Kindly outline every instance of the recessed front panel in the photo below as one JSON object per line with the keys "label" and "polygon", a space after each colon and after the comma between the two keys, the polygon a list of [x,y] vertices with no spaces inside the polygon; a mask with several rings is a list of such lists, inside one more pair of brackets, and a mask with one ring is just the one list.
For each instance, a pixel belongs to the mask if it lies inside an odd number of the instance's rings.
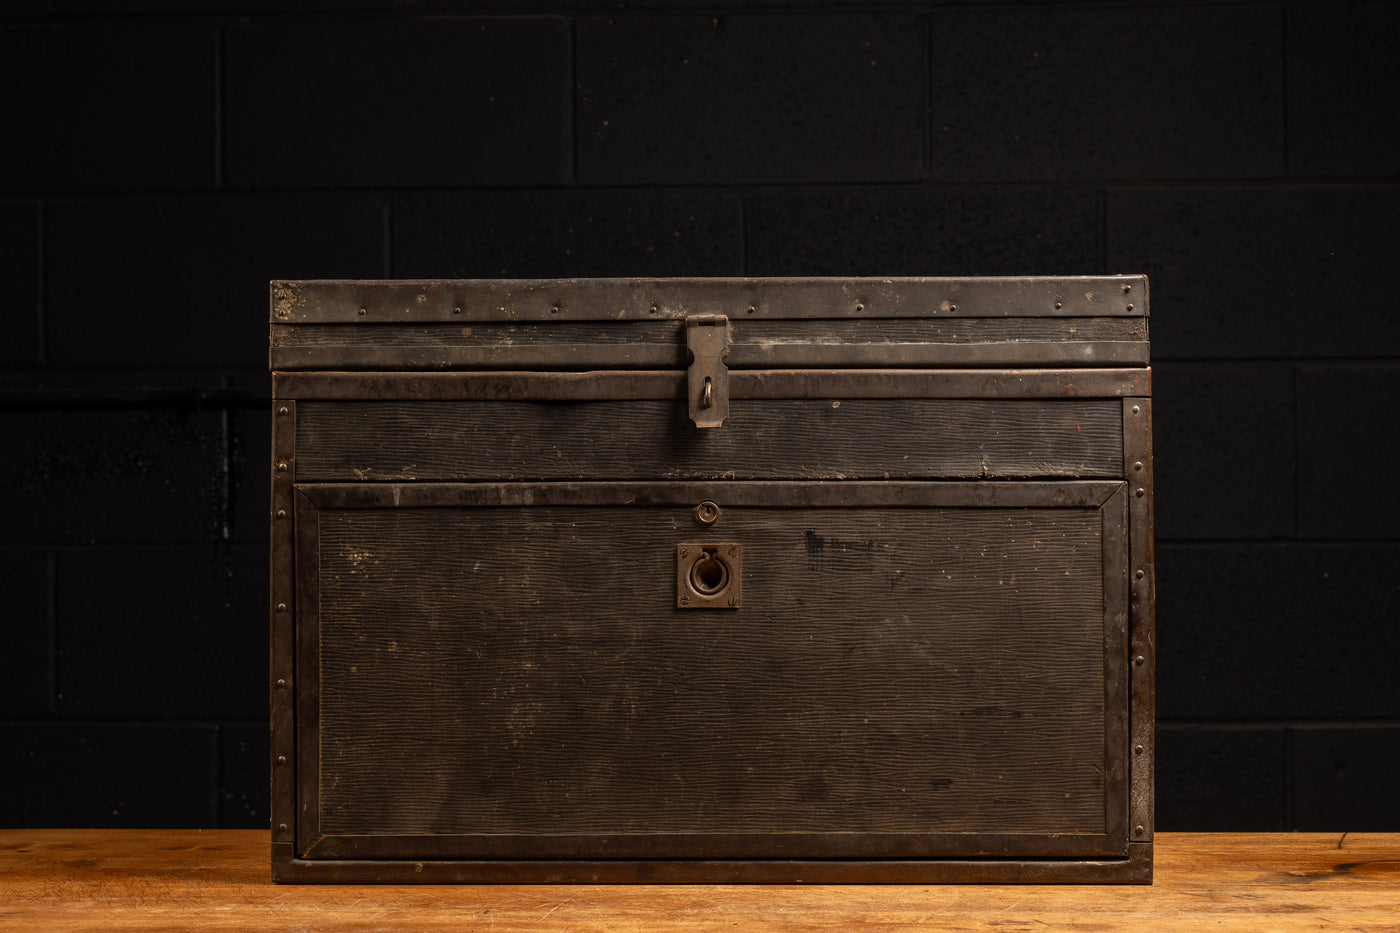
{"label": "recessed front panel", "polygon": [[[1010,493],[987,484],[846,484],[839,506],[819,506],[821,484],[795,483],[382,487],[305,486],[301,554],[314,561],[315,599],[301,624],[315,626],[314,657],[301,658],[303,689],[317,685],[304,726],[316,728],[317,757],[303,756],[302,798],[316,803],[297,840],[306,857],[393,857],[402,850],[438,857],[823,857],[1126,853],[1124,748],[1111,724],[1125,706],[1126,624],[1122,483],[1023,483]],[[677,605],[678,547],[707,537],[742,548],[742,604],[730,611],[690,612]],[[722,518],[708,528],[697,523],[696,505],[717,503]],[[729,586],[699,569],[700,586]]]}

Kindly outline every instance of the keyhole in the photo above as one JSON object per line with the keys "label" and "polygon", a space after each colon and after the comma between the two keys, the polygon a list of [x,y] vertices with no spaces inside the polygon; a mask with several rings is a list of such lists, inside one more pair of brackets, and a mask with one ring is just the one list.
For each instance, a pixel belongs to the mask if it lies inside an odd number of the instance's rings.
{"label": "keyhole", "polygon": [[705,549],[701,558],[694,563],[691,572],[691,581],[697,592],[707,596],[720,592],[727,584],[729,575],[727,566],[716,556],[716,550]]}

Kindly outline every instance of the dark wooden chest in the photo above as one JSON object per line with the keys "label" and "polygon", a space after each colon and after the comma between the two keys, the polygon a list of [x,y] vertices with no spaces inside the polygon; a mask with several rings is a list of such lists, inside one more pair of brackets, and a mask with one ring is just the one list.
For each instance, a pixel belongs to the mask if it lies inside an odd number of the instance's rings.
{"label": "dark wooden chest", "polygon": [[1152,470],[1145,277],[279,282],[271,286],[271,363],[274,371],[271,655],[273,876],[283,882],[1150,882],[1152,861],[1153,653]]}

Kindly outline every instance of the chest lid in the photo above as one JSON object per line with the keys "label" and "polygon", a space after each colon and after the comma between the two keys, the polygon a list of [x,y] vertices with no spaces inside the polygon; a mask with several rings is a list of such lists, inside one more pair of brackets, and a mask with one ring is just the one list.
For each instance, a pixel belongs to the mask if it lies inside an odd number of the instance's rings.
{"label": "chest lid", "polygon": [[526,280],[275,281],[271,285],[271,368],[275,370],[526,370],[581,371],[605,369],[685,370],[704,357],[729,369],[1141,367],[1148,365],[1147,279],[1140,275],[1068,277],[854,278],[637,278]]}

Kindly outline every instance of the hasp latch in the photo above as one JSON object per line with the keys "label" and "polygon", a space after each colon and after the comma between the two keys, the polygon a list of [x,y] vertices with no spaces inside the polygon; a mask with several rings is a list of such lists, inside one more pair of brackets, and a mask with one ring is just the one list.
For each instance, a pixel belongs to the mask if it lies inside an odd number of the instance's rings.
{"label": "hasp latch", "polygon": [[728,372],[725,362],[728,350],[728,318],[723,315],[704,315],[686,318],[687,347],[690,355],[687,384],[689,400],[689,415],[698,428],[720,427],[729,414]]}

